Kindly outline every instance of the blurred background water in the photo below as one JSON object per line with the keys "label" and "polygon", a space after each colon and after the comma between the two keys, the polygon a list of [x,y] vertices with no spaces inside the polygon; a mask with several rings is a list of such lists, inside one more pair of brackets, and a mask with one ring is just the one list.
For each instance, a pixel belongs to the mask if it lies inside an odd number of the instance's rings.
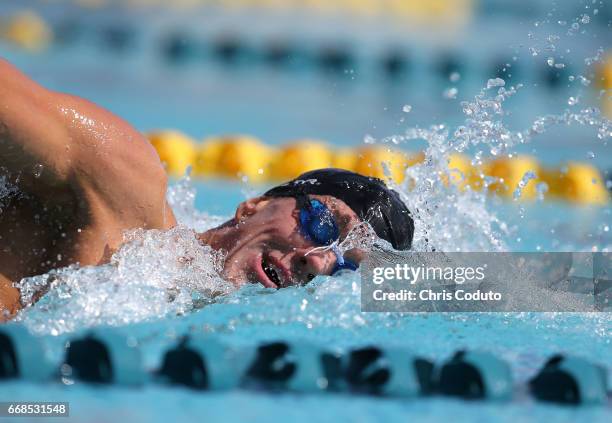
{"label": "blurred background water", "polygon": [[[563,112],[572,96],[582,105],[600,106],[603,100],[595,62],[590,65],[584,59],[604,56],[609,43],[610,6],[605,2],[577,1],[564,2],[536,1],[455,0],[426,2],[366,1],[236,1],[230,5],[221,1],[184,1],[172,6],[157,1],[2,1],[0,13],[5,20],[27,9],[35,10],[53,31],[54,41],[35,55],[2,43],[2,54],[38,81],[51,88],[84,96],[112,110],[143,131],[159,128],[178,128],[197,138],[215,134],[252,134],[271,144],[308,137],[326,140],[336,145],[359,145],[367,133],[377,138],[398,134],[407,126],[441,123],[451,126],[463,120],[459,101],[472,98],[489,78],[501,77],[509,84],[524,84],[520,94],[509,100],[509,124],[515,128],[529,127],[536,116]],[[551,131],[524,148],[545,162],[555,163],[567,159],[591,160],[606,169],[612,166],[612,159],[590,129],[578,126]],[[413,106],[409,114],[402,112],[405,103]],[[411,149],[423,148],[417,142]]]}

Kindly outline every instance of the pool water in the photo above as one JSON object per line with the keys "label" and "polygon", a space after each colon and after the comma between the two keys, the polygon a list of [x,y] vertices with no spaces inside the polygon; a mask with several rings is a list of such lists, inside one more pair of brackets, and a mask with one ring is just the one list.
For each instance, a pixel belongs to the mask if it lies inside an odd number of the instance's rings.
{"label": "pool water", "polygon": [[[73,421],[270,421],[395,421],[411,419],[422,421],[611,421],[610,403],[600,407],[568,407],[538,403],[525,391],[525,384],[552,354],[561,353],[580,356],[606,367],[612,378],[612,319],[609,313],[429,313],[423,314],[361,313],[360,274],[346,274],[338,278],[318,277],[310,285],[271,292],[252,284],[234,293],[213,274],[218,261],[207,251],[194,249],[190,229],[204,230],[230,217],[238,201],[264,191],[266,187],[225,181],[173,181],[168,196],[182,226],[169,234],[136,233],[128,245],[117,254],[112,265],[58,270],[53,277],[62,282],[38,303],[22,312],[18,320],[42,338],[49,361],[60,364],[66,341],[93,327],[114,327],[142,349],[144,366],[151,371],[159,368],[163,354],[184,335],[217,337],[230,344],[252,346],[265,341],[298,340],[345,349],[361,346],[403,347],[441,364],[459,349],[486,350],[510,363],[516,389],[512,402],[465,401],[439,397],[396,399],[340,394],[302,394],[240,390],[221,392],[202,392],[150,383],[141,388],[91,386],[79,381],[36,384],[20,381],[0,384],[0,397],[16,401],[69,401]],[[112,70],[98,68],[98,55],[86,44],[67,50],[55,50],[36,58],[8,49],[5,56],[44,85],[84,96],[109,108],[144,130],[160,127],[176,127],[194,136],[217,133],[240,132],[255,134],[273,145],[295,137],[315,136],[325,138],[337,145],[359,145],[367,132],[379,137],[402,133],[419,122],[424,129],[441,121],[419,109],[419,99],[404,100],[394,89],[396,112],[388,112],[389,100],[367,84],[351,85],[302,75],[298,80],[259,71],[229,75],[211,68],[165,68],[146,56],[126,61],[111,58]],[[547,201],[525,203],[454,191],[439,181],[426,180],[443,156],[436,148],[449,143],[438,126],[424,137],[408,139],[403,146],[410,149],[430,148],[431,163],[412,171],[416,189],[397,186],[410,206],[419,209],[415,248],[471,251],[609,251],[612,245],[610,207],[582,207]],[[605,169],[612,165],[608,141],[596,138],[596,127],[579,125],[555,128],[515,150],[534,153],[544,162],[556,163],[571,158],[586,159],[588,150],[595,152],[593,162]],[[509,117],[511,127],[527,127],[541,114],[518,93],[503,107],[518,114]],[[439,116],[449,128],[464,120],[458,101],[455,114]],[[400,119],[403,101],[412,103],[416,123]],[[195,256],[194,265],[183,269],[171,264],[184,253]],[[472,91],[465,87],[465,98],[472,99],[486,82],[486,78]],[[425,241],[423,226],[433,225],[433,240]],[[492,146],[492,142],[470,146],[467,151]],[[556,113],[565,108],[564,104],[547,112]],[[276,97],[260,87],[271,87]],[[45,276],[29,282],[46,282]],[[175,301],[166,299],[170,289]]]}
{"label": "pool water", "polygon": [[[578,408],[537,403],[526,391],[526,383],[550,356],[559,353],[579,356],[606,367],[609,375],[612,368],[611,321],[609,313],[364,313],[360,311],[360,275],[356,274],[334,278],[318,277],[310,286],[289,288],[274,292],[252,285],[216,299],[214,303],[203,307],[187,297],[168,304],[163,290],[151,281],[176,276],[159,267],[149,268],[152,255],[136,248],[119,263],[125,271],[131,265],[142,266],[120,280],[110,269],[96,268],[82,273],[68,271],[64,282],[73,289],[53,291],[20,317],[21,322],[43,338],[49,361],[59,364],[63,358],[65,342],[92,327],[112,326],[141,348],[144,367],[150,371],[160,368],[163,354],[185,335],[196,337],[215,337],[230,345],[250,347],[269,341],[309,341],[319,346],[345,349],[370,345],[405,348],[439,364],[460,349],[488,351],[510,363],[515,386],[513,400],[509,402],[466,401],[449,398],[384,398],[332,393],[305,394],[240,390],[209,392],[149,383],[139,388],[115,386],[91,386],[79,381],[53,382],[42,384],[23,382],[4,383],[1,388],[14,400],[42,400],[69,401],[73,421],[101,421],[128,420],[136,422],[166,421],[172,419],[179,421],[255,421],[286,419],[293,421],[366,421],[415,419],[419,420],[488,421],[539,421],[552,418],[559,421],[609,421],[612,412],[609,406]],[[566,227],[565,215],[602,218],[602,210],[577,210],[568,206],[554,205],[560,223],[550,222],[557,231],[555,236],[575,245],[579,237],[585,237],[585,249],[593,242],[609,243],[609,238],[595,240],[585,235],[593,228]],[[218,213],[227,216],[236,200],[244,198],[241,185],[198,184],[195,205],[204,205],[217,198]],[[540,225],[526,226],[520,229],[526,240],[515,244],[522,247],[550,243],[550,233]],[[191,226],[205,228],[217,219],[191,210]],[[534,206],[525,210],[525,222],[549,216]],[[190,210],[188,195],[180,208],[175,204],[179,217],[185,219],[184,210]],[[505,204],[498,210],[510,215],[517,210]],[[192,292],[183,285],[181,293]],[[171,255],[161,260],[172,261]],[[58,292],[70,293],[63,297]]]}
{"label": "pool water", "polygon": [[[80,382],[67,386],[57,383],[38,385],[22,382],[4,383],[2,389],[13,400],[44,400],[69,401],[74,421],[111,421],[119,419],[139,422],[176,420],[181,421],[221,421],[264,420],[286,418],[296,421],[310,421],[314,418],[326,421],[343,421],[398,420],[408,418],[432,420],[472,421],[476,418],[488,421],[539,421],[552,418],[561,421],[609,421],[611,410],[607,407],[574,408],[536,403],[520,388],[553,353],[575,354],[611,368],[610,319],[607,314],[541,314],[537,313],[479,314],[429,314],[397,315],[360,312],[359,278],[355,276],[317,282],[310,288],[290,288],[272,294],[254,287],[232,295],[215,304],[182,316],[170,316],[146,322],[123,325],[120,331],[136,339],[144,354],[144,363],[149,370],[158,368],[164,350],[177,342],[177,337],[186,334],[197,336],[220,336],[226,343],[242,345],[275,340],[309,340],[322,346],[352,347],[370,345],[403,347],[439,362],[448,358],[457,348],[480,349],[492,352],[510,363],[517,388],[514,400],[510,403],[465,402],[460,400],[437,398],[388,399],[338,394],[290,394],[243,391],[203,392],[151,384],[141,388],[109,387],[92,387]],[[43,337],[53,360],[58,360],[63,350],[63,342],[73,334]],[[38,327],[54,327],[53,319],[42,311],[40,317],[30,316],[25,323]]]}

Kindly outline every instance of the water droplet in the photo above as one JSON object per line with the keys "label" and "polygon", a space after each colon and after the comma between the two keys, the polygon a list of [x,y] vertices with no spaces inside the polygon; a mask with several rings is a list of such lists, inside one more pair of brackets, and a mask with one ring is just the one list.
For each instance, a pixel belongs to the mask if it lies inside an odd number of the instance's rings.
{"label": "water droplet", "polygon": [[584,14],[581,19],[580,22],[583,24],[588,24],[590,21],[590,16],[586,14]]}
{"label": "water droplet", "polygon": [[446,89],[443,93],[444,98],[450,99],[454,99],[456,98],[458,93],[458,89],[454,87],[449,87],[451,88]]}
{"label": "water droplet", "polygon": [[35,178],[39,178],[42,174],[44,167],[42,164],[36,164],[34,167],[33,175]]}
{"label": "water droplet", "polygon": [[551,44],[553,44],[555,42],[560,40],[560,37],[557,35],[552,34],[547,37],[547,41]]}
{"label": "water droplet", "polygon": [[558,63],[554,64],[554,67],[558,69],[562,69],[565,68],[565,64],[561,63]]}
{"label": "water droplet", "polygon": [[455,82],[459,81],[461,76],[460,75],[458,72],[452,72],[449,77],[449,79],[451,82]]}
{"label": "water droplet", "polygon": [[565,26],[567,25],[567,21],[563,20],[559,20],[558,23],[561,26]]}
{"label": "water droplet", "polygon": [[489,79],[487,82],[487,89],[490,89],[494,87],[501,87],[505,86],[505,82],[503,79],[499,78],[495,78],[493,79]]}
{"label": "water droplet", "polygon": [[553,57],[548,57],[546,61],[548,65],[552,67],[552,65],[553,67],[555,62]]}
{"label": "water droplet", "polygon": [[590,151],[588,151],[587,154],[587,158],[590,159],[594,159],[596,156],[594,152]]}
{"label": "water droplet", "polygon": [[372,135],[366,134],[364,137],[364,143],[368,144],[372,144],[376,143],[376,139],[371,136]]}
{"label": "water droplet", "polygon": [[570,98],[569,96],[567,103],[569,104],[567,105],[573,106],[577,104],[578,104],[579,101],[577,97],[575,97],[571,96]]}
{"label": "water droplet", "polygon": [[543,201],[546,193],[549,189],[548,184],[544,182],[540,182],[535,187],[537,195],[536,195],[538,200]]}
{"label": "water droplet", "polygon": [[412,106],[407,104],[403,106],[402,111],[405,113],[410,113],[411,109],[412,111]]}

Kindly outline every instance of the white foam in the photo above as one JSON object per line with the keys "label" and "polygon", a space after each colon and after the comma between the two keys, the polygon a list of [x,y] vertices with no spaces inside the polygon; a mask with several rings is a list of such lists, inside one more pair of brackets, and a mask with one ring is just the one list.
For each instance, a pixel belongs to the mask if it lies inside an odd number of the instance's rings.
{"label": "white foam", "polygon": [[83,267],[72,266],[55,270],[43,275],[23,279],[19,284],[23,304],[30,304],[37,295],[47,290],[47,294],[36,304],[23,310],[16,319],[23,321],[34,331],[41,333],[58,334],[80,328],[103,324],[110,325],[122,325],[147,319],[187,313],[220,295],[228,294],[234,287],[220,278],[218,273],[222,267],[223,256],[198,242],[192,229],[180,225],[168,231],[136,230],[126,235],[127,242],[113,255],[109,264]]}

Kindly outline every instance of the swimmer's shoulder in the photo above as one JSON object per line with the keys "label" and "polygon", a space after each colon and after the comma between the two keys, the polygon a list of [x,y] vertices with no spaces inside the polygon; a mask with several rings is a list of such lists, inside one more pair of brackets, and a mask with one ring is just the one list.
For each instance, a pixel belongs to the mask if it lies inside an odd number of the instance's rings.
{"label": "swimmer's shoulder", "polygon": [[169,228],[176,224],[173,214],[166,202],[166,193],[168,181],[167,174],[155,150],[146,137],[122,118],[87,100],[66,94],[60,94],[58,98],[65,125],[69,128],[75,149],[73,174],[75,183],[93,198],[94,203],[103,205],[106,210],[120,218],[128,227],[161,228]]}
{"label": "swimmer's shoulder", "polygon": [[119,116],[88,100],[69,94],[49,90],[34,81],[0,57],[0,151],[0,166],[5,166],[16,175],[20,175],[20,188],[33,192],[50,201],[69,190],[79,203],[94,220],[109,221],[127,227],[164,228],[174,226],[175,220],[166,202],[167,175],[154,148],[139,131]]}

